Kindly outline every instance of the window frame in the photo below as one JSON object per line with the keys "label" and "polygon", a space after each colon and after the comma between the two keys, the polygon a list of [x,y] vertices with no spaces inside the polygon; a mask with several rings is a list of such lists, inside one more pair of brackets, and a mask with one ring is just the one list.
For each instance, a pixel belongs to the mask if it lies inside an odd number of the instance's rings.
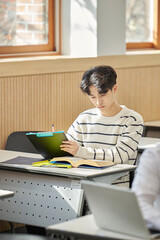
{"label": "window frame", "polygon": [[160,0],[154,0],[154,8],[153,12],[154,10],[153,16],[154,14],[153,23],[153,42],[143,42],[137,43],[136,41],[136,43],[134,42],[126,43],[126,46],[127,50],[132,49],[145,49],[149,48],[156,49],[160,49],[160,28],[159,30],[160,26]]}
{"label": "window frame", "polygon": [[[0,57],[15,57],[20,55],[21,56],[40,55],[44,55],[51,54],[56,55],[60,54],[60,48],[57,52],[56,50],[55,41],[56,43],[55,28],[55,0],[48,0],[48,44],[35,45],[31,45],[13,46],[0,46]],[[59,27],[60,25],[60,14],[61,4],[61,0],[59,0]],[[59,38],[59,42],[60,44],[60,40]]]}

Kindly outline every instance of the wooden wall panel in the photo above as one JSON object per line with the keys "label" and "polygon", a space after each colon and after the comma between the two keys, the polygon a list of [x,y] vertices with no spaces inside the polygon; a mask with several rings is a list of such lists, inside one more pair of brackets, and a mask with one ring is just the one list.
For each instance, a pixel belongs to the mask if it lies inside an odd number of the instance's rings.
{"label": "wooden wall panel", "polygon": [[157,67],[150,67],[125,69],[121,70],[118,71],[119,78],[118,83],[119,86],[118,99],[120,103],[124,104],[130,108],[134,109],[142,115],[144,119],[144,121],[149,121],[156,120],[160,119],[160,115],[159,111],[160,107],[159,95],[160,87],[160,67],[155,66]]}
{"label": "wooden wall panel", "polygon": [[25,130],[30,131],[35,130],[39,130],[50,131],[53,122],[57,131],[62,130],[66,131],[78,114],[82,111],[90,107],[91,105],[87,97],[82,94],[78,86],[81,77],[81,73],[74,73],[66,74],[68,73],[62,74],[55,74],[27,76],[22,76],[6,78],[5,77],[0,79],[0,123],[1,121],[0,130],[0,136],[1,140],[0,144],[0,148],[4,148],[8,134],[9,134],[13,131]]}
{"label": "wooden wall panel", "polygon": [[[13,131],[24,130],[32,131],[33,130],[38,130],[51,131],[51,124],[54,123],[57,131],[62,130],[66,131],[79,113],[92,106],[87,96],[82,93],[79,88],[79,83],[81,79],[83,72],[70,72],[68,73],[61,73],[37,75],[5,77],[0,78],[0,148],[4,148],[8,134],[9,134]],[[160,116],[158,109],[160,109],[159,93],[160,89],[160,67],[154,67],[146,68],[141,68],[117,69],[118,79],[117,78],[118,87],[117,97],[120,104],[123,104],[141,113],[145,121],[158,120]]]}

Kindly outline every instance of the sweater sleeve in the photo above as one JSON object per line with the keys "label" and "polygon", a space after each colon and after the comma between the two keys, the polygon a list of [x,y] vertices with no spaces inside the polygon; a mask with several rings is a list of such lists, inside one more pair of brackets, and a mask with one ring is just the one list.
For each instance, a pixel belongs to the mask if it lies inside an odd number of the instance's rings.
{"label": "sweater sleeve", "polygon": [[159,152],[157,152],[155,148],[147,150],[142,154],[135,178],[133,182],[132,189],[135,193],[137,196],[142,212],[143,216],[146,221],[149,228],[160,230],[160,207],[158,208],[155,207],[154,202],[158,195],[160,196],[160,170],[159,172],[160,166],[159,162],[160,154],[160,144],[159,146]]}
{"label": "sweater sleeve", "polygon": [[139,142],[142,134],[143,128],[143,120],[141,117],[136,121],[136,125],[134,119],[130,118],[127,123],[124,127],[122,134],[118,137],[116,144],[113,147],[109,148],[100,148],[98,145],[97,148],[87,147],[83,146],[82,134],[79,134],[81,131],[79,126],[77,122],[75,121],[68,131],[68,135],[69,140],[77,141],[78,145],[79,143],[79,148],[75,156],[77,157],[84,158],[112,161],[116,163],[123,163],[128,164],[129,159],[132,159],[132,156],[136,154]]}

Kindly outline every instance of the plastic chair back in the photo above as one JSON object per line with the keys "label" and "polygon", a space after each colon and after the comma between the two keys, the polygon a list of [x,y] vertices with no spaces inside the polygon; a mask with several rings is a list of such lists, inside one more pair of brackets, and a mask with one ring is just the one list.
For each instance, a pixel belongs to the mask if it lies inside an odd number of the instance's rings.
{"label": "plastic chair back", "polygon": [[[13,132],[8,136],[5,148],[5,150],[9,150],[16,151],[32,153],[38,153],[38,152],[33,145],[26,136],[26,133],[30,132],[32,131],[17,131],[15,132]],[[38,131],[33,131],[32,132],[36,132]]]}

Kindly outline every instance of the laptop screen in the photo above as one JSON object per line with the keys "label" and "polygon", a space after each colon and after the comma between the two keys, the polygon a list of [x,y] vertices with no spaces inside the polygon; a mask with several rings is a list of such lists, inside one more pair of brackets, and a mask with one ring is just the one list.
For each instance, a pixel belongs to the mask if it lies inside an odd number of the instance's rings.
{"label": "laptop screen", "polygon": [[121,233],[131,236],[138,237],[146,239],[149,239],[149,232],[143,219],[135,194],[128,189],[116,186],[93,182],[91,181],[82,181],[82,186],[84,190],[87,202],[92,213],[98,226],[103,229]]}

